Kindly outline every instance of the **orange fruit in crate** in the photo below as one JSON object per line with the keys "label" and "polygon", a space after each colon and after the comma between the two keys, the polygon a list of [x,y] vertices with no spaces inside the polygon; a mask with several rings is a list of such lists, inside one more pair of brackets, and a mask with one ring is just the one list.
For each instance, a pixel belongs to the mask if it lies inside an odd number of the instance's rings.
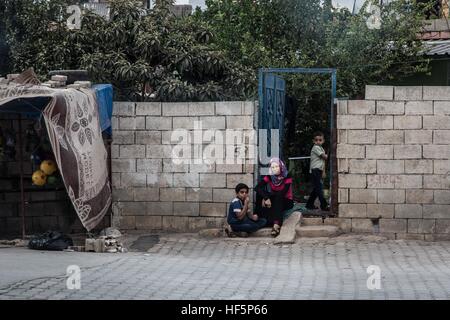
{"label": "orange fruit in crate", "polygon": [[57,169],[55,162],[51,160],[46,160],[42,162],[40,166],[41,171],[45,173],[44,174],[48,175],[52,175]]}
{"label": "orange fruit in crate", "polygon": [[32,181],[34,185],[41,186],[45,185],[47,178],[44,172],[40,170],[38,170],[34,172],[32,176]]}

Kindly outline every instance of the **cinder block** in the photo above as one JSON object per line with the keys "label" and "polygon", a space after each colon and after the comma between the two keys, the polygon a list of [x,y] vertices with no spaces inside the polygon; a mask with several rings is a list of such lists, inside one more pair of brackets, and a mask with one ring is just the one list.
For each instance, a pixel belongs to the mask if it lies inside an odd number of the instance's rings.
{"label": "cinder block", "polygon": [[405,110],[405,114],[408,115],[429,115],[433,114],[433,101],[407,101],[406,103]]}
{"label": "cinder block", "polygon": [[365,116],[363,115],[337,115],[337,128],[340,129],[365,129],[366,125],[365,120],[366,122]]}
{"label": "cinder block", "polygon": [[120,129],[119,126],[119,117],[117,116],[112,116],[111,121],[111,125],[113,132],[114,130],[118,130]]}
{"label": "cinder block", "polygon": [[137,172],[144,173],[158,173],[163,171],[162,168],[162,160],[160,159],[137,159],[137,166],[136,168]]}
{"label": "cinder block", "polygon": [[190,102],[189,105],[189,116],[214,116],[215,114],[215,103],[213,102]]}
{"label": "cinder block", "polygon": [[146,150],[146,158],[149,159],[158,159],[163,158],[173,159],[174,157],[173,153],[174,149],[171,145],[147,145]]}
{"label": "cinder block", "polygon": [[446,100],[450,100],[450,87],[444,86],[424,86],[423,89],[423,100],[441,100],[445,101]]}
{"label": "cinder block", "polygon": [[378,193],[378,203],[384,204],[388,204],[405,203],[405,190],[395,190],[383,189],[379,189],[377,193]]}
{"label": "cinder block", "polygon": [[[436,130],[435,132],[434,130],[433,143],[436,144],[450,144],[450,130]],[[450,158],[450,155],[449,156]]]}
{"label": "cinder block", "polygon": [[406,190],[406,203],[428,204],[432,204],[433,202],[433,190],[424,190],[418,189],[414,190]]}
{"label": "cinder block", "polygon": [[213,202],[220,203],[230,203],[236,196],[235,190],[233,189],[225,189],[221,188],[223,189],[213,189]]}
{"label": "cinder block", "polygon": [[411,241],[409,240],[417,241],[421,241],[425,240],[425,236],[424,234],[420,234],[406,233],[407,234],[402,233],[399,233],[395,234],[395,239],[398,240],[404,240]]}
{"label": "cinder block", "polygon": [[120,173],[112,173],[111,176],[111,183],[113,188],[120,188],[121,186],[121,182]]}
{"label": "cinder block", "polygon": [[338,100],[337,109],[337,114],[340,115],[346,115],[348,112],[348,100]]}
{"label": "cinder block", "polygon": [[161,144],[161,132],[159,131],[140,131],[136,132],[136,144],[149,145],[157,145]]}
{"label": "cinder block", "polygon": [[367,217],[367,204],[339,204],[339,216],[342,218],[362,218]]}
{"label": "cinder block", "polygon": [[146,215],[147,209],[147,202],[123,202],[122,205],[123,205],[122,210],[122,215],[126,215],[137,216],[141,215],[142,216]]}
{"label": "cinder block", "polygon": [[253,128],[253,116],[228,116],[227,115],[226,120],[227,129],[249,129]]}
{"label": "cinder block", "polygon": [[366,128],[371,130],[376,129],[381,129],[386,130],[393,129],[394,123],[394,117],[390,115],[374,115],[372,116],[366,116]]}
{"label": "cinder block", "polygon": [[349,130],[345,131],[348,133],[347,139],[347,143],[350,144],[375,144],[375,131],[369,130]]}
{"label": "cinder block", "polygon": [[407,232],[409,233],[416,234],[431,233],[435,233],[436,229],[436,220],[432,219],[408,219],[408,228]]}
{"label": "cinder block", "polygon": [[437,204],[450,204],[450,191],[448,190],[435,190],[434,193],[434,202]]}
{"label": "cinder block", "polygon": [[450,101],[435,101],[434,104],[434,115],[450,115]]}
{"label": "cinder block", "polygon": [[179,164],[173,161],[173,159],[162,159],[163,165],[163,172],[182,173],[188,173],[189,171],[189,165],[184,163],[181,163]]}
{"label": "cinder block", "polygon": [[350,189],[350,203],[363,203],[361,204],[377,203],[377,190],[375,189]]}
{"label": "cinder block", "polygon": [[[202,128],[205,129],[219,130],[223,130],[226,129],[226,117],[224,116],[212,116],[210,117],[201,117]],[[248,129],[253,127],[244,127],[241,124],[241,128]],[[230,128],[228,128],[228,129],[232,129]]]}
{"label": "cinder block", "polygon": [[434,116],[423,116],[423,128],[426,129],[435,129],[440,130],[438,129],[443,129],[447,130],[450,129],[450,116],[442,115],[438,115]]}
{"label": "cinder block", "polygon": [[135,142],[135,132],[133,131],[125,131],[113,130],[112,135],[112,139],[114,144],[118,145],[123,144],[134,144]]}
{"label": "cinder block", "polygon": [[120,158],[124,159],[128,159],[133,158],[140,159],[145,158],[145,145],[120,145]]}
{"label": "cinder block", "polygon": [[243,102],[239,101],[223,101],[221,102],[217,102],[215,103],[216,107],[216,115],[228,115],[226,116],[233,115],[242,115],[244,110],[244,106]]}
{"label": "cinder block", "polygon": [[348,114],[354,115],[361,114],[375,114],[375,101],[365,100],[349,100],[348,103]]}
{"label": "cinder block", "polygon": [[188,232],[190,229],[189,223],[190,219],[189,217],[179,217],[163,216],[162,219],[163,230],[165,231],[176,232]]}
{"label": "cinder block", "polygon": [[376,133],[376,142],[377,144],[386,145],[403,144],[405,140],[404,139],[404,131],[396,130],[377,130]]}
{"label": "cinder block", "polygon": [[212,202],[213,200],[212,188],[186,188],[186,201],[193,202]]}
{"label": "cinder block", "polygon": [[351,231],[355,233],[372,233],[374,232],[374,228],[373,224],[370,219],[352,219],[351,224]]}
{"label": "cinder block", "polygon": [[186,192],[185,188],[160,188],[159,191],[160,201],[168,201],[166,202],[175,201],[185,201],[186,199]]}
{"label": "cinder block", "polygon": [[396,176],[395,177],[395,183],[394,185],[396,189],[419,189],[423,187],[422,180],[422,175],[398,175]]}
{"label": "cinder block", "polygon": [[205,217],[225,217],[227,213],[227,203],[200,203],[200,216]]}
{"label": "cinder block", "polygon": [[[217,164],[215,169],[217,173],[242,173],[243,167],[243,165],[241,164]],[[244,171],[247,172],[249,171]]]}
{"label": "cinder block", "polygon": [[395,145],[394,148],[394,159],[421,159],[422,157],[422,146],[420,145]]}
{"label": "cinder block", "polygon": [[395,218],[422,218],[422,205],[420,204],[396,204],[395,207]]}
{"label": "cinder block", "polygon": [[367,145],[366,148],[366,159],[393,159],[393,145]]}
{"label": "cinder block", "polygon": [[337,147],[337,158],[350,158],[363,159],[365,156],[365,146],[358,145],[342,144],[338,144]]}
{"label": "cinder block", "polygon": [[112,112],[113,116],[129,116],[131,117],[135,115],[135,103],[133,102],[113,102],[113,108]]}
{"label": "cinder block", "polygon": [[197,202],[175,202],[173,203],[174,209],[173,207],[173,212],[175,216],[186,216],[195,217],[200,215],[200,204]]}
{"label": "cinder block", "polygon": [[406,130],[421,129],[422,127],[422,117],[420,116],[413,116],[409,115],[407,116],[394,116],[394,129]]}
{"label": "cinder block", "polygon": [[393,189],[395,185],[396,177],[393,175],[368,175],[367,178],[367,184],[368,188],[373,189]]}
{"label": "cinder block", "polygon": [[433,131],[429,130],[406,130],[405,133],[405,143],[408,144],[431,144],[432,142],[433,135]]}
{"label": "cinder block", "polygon": [[187,102],[180,102],[176,103],[172,102],[168,103],[163,102],[162,105],[162,115],[165,116],[188,116],[189,114],[189,106]]}
{"label": "cinder block", "polygon": [[174,185],[174,178],[172,173],[147,173],[147,186],[150,187],[173,187]]}
{"label": "cinder block", "polygon": [[[350,130],[339,130],[341,129],[337,130],[337,139],[338,144],[347,144],[348,142],[348,131]],[[356,132],[361,131],[359,130],[355,130]]]}
{"label": "cinder block", "polygon": [[213,162],[213,164],[190,164],[189,167],[189,172],[204,173],[212,173],[216,172],[216,166]]}
{"label": "cinder block", "polygon": [[367,207],[367,217],[372,218],[393,218],[394,216],[394,205],[392,204],[368,204]]}
{"label": "cinder block", "polygon": [[173,203],[171,202],[147,202],[146,210],[146,215],[158,216],[162,216],[173,215]]}
{"label": "cinder block", "polygon": [[133,201],[134,199],[134,188],[113,188],[112,192],[113,200],[114,202],[129,201]]}
{"label": "cinder block", "polygon": [[366,85],[365,92],[365,99],[370,100],[393,100],[394,94],[394,87],[392,86],[367,85]]}
{"label": "cinder block", "polygon": [[181,129],[194,130],[197,125],[200,130],[200,125],[204,130],[204,123],[203,118],[201,121],[199,117],[185,117],[181,116],[179,117],[173,117],[173,128],[176,129]]}
{"label": "cinder block", "polygon": [[423,148],[423,158],[428,159],[443,159],[448,160],[450,157],[450,144],[448,145],[424,145]]}
{"label": "cinder block", "polygon": [[[436,225],[436,233],[449,234],[450,234],[450,219],[439,219],[437,220],[432,220],[430,221],[435,221]],[[430,232],[428,233],[432,233],[434,232]]]}
{"label": "cinder block", "polygon": [[162,216],[137,216],[136,219],[136,228],[139,230],[162,230]]}
{"label": "cinder block", "polygon": [[136,217],[134,216],[121,216],[119,219],[119,223],[118,227],[122,230],[135,230],[136,228]]}
{"label": "cinder block", "polygon": [[366,175],[358,174],[339,174],[339,177],[338,184],[340,188],[366,188],[367,182]]}
{"label": "cinder block", "polygon": [[433,172],[433,161],[431,160],[406,160],[405,163],[405,173],[426,174],[432,174]]}
{"label": "cinder block", "polygon": [[251,188],[253,188],[254,183],[253,178],[253,174],[227,174],[227,181],[226,188],[229,188],[234,189],[238,183],[243,183],[247,185]]}
{"label": "cinder block", "polygon": [[381,100],[376,102],[376,113],[380,115],[403,115],[405,112],[405,102],[401,101],[381,101]]}
{"label": "cinder block", "polygon": [[397,100],[422,100],[423,96],[423,87],[421,86],[398,86],[394,87],[394,99]]}
{"label": "cinder block", "polygon": [[434,160],[434,174],[443,175],[448,175],[450,172],[450,160]]}
{"label": "cinder block", "polygon": [[376,173],[377,169],[376,162],[376,160],[360,160],[350,159],[349,161],[348,159],[349,166],[348,164],[349,170],[347,170],[351,173],[361,174],[367,174]]}
{"label": "cinder block", "polygon": [[[147,116],[146,119],[146,124],[145,128],[148,130],[171,130],[172,128],[172,117],[165,117]],[[180,129],[180,127],[178,127],[174,126],[174,128]]]}
{"label": "cinder block", "polygon": [[255,102],[251,101],[245,101],[244,104],[244,115],[254,115],[258,113],[255,110]]}
{"label": "cinder block", "polygon": [[449,189],[450,187],[450,176],[446,175],[424,175],[424,188],[427,189]]}
{"label": "cinder block", "polygon": [[120,157],[120,146],[118,145],[113,145],[115,144],[111,145],[111,157],[112,159],[116,159]]}
{"label": "cinder block", "polygon": [[161,102],[137,102],[136,105],[136,115],[141,116],[161,116]]}
{"label": "cinder block", "polygon": [[[195,188],[196,187],[200,187],[200,178],[198,173],[174,173],[173,180],[174,178],[174,187],[191,187]],[[206,186],[201,186],[204,187]]]}
{"label": "cinder block", "polygon": [[159,193],[159,188],[134,188],[134,200],[137,201],[158,201],[160,200]]}
{"label": "cinder block", "polygon": [[423,218],[430,219],[428,218],[441,219],[449,219],[450,217],[450,206],[448,205],[434,205],[424,204],[423,207]]}
{"label": "cinder block", "polygon": [[208,188],[208,187],[217,188],[225,188],[227,184],[226,178],[226,174],[212,174],[205,173],[207,174],[200,174],[200,186]]}
{"label": "cinder block", "polygon": [[380,219],[380,232],[387,233],[406,233],[407,231],[407,219]]}
{"label": "cinder block", "polygon": [[350,202],[349,201],[349,189],[345,188],[340,188],[338,194],[338,203],[342,204]]}
{"label": "cinder block", "polygon": [[145,117],[122,117],[124,118],[119,118],[119,126],[120,130],[144,130],[146,126],[145,123]]}
{"label": "cinder block", "polygon": [[337,159],[338,168],[338,172],[341,173],[348,173],[349,171],[349,159]]}
{"label": "cinder block", "polygon": [[136,172],[136,160],[134,159],[112,159],[111,162],[111,168],[112,172],[119,173]]}
{"label": "cinder block", "polygon": [[144,187],[147,185],[146,178],[146,174],[144,173],[121,173],[120,185],[125,188],[130,187]]}
{"label": "cinder block", "polygon": [[377,173],[380,174],[403,174],[405,171],[405,167],[404,160],[377,160]]}
{"label": "cinder block", "polygon": [[193,141],[193,132],[185,129],[179,129],[181,130],[166,131],[162,131],[162,144],[165,145],[189,145],[194,142]]}

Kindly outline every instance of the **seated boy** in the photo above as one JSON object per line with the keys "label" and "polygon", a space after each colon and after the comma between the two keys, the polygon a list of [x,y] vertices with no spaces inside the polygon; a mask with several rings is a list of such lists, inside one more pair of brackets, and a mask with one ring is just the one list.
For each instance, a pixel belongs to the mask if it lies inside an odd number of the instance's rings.
{"label": "seated boy", "polygon": [[228,214],[227,221],[230,227],[225,229],[229,237],[233,236],[233,232],[237,233],[241,233],[242,237],[248,235],[248,233],[252,233],[264,227],[267,222],[265,218],[260,218],[256,215],[252,214],[249,210],[250,199],[248,193],[249,195],[249,188],[247,185],[240,183],[235,187],[236,194],[236,198],[232,200],[230,205]]}

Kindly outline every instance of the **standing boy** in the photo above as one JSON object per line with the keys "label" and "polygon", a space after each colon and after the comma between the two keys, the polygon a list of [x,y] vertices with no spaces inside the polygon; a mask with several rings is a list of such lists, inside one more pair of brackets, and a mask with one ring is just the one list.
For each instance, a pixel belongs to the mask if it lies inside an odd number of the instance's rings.
{"label": "standing boy", "polygon": [[232,201],[229,207],[229,213],[228,211],[227,221],[231,229],[227,228],[225,230],[228,236],[233,236],[233,232],[240,233],[245,237],[248,233],[252,233],[264,227],[267,222],[265,218],[260,218],[256,215],[251,213],[249,210],[250,199],[249,196],[249,187],[243,183],[239,183],[235,188],[236,196]]}
{"label": "standing boy", "polygon": [[306,208],[310,210],[315,210],[316,208],[314,204],[317,197],[319,198],[320,202],[321,210],[325,211],[329,211],[328,204],[324,197],[323,188],[323,179],[325,167],[325,162],[328,158],[328,156],[325,152],[322,146],[325,141],[323,132],[314,133],[313,141],[314,145],[311,151],[310,172],[313,185],[313,189],[306,205]]}

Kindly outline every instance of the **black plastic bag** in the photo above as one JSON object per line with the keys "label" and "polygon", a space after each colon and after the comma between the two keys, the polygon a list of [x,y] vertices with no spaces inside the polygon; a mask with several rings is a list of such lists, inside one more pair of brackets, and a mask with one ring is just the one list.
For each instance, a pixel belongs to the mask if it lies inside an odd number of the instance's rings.
{"label": "black plastic bag", "polygon": [[34,236],[29,242],[28,247],[31,249],[40,250],[61,251],[68,248],[69,246],[73,246],[73,240],[68,236],[59,232],[55,231],[50,231]]}

